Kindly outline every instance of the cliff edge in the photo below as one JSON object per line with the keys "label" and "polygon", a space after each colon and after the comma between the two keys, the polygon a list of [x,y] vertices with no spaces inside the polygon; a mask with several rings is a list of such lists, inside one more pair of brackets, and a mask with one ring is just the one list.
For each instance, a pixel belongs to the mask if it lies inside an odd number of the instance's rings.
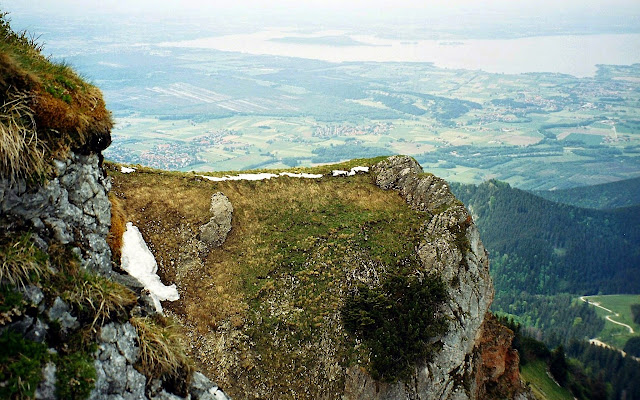
{"label": "cliff edge", "polygon": [[[201,175],[169,173],[143,168],[125,174],[116,166],[109,168],[115,191],[132,221],[136,221],[159,261],[159,270],[165,281],[176,283],[182,299],[166,306],[191,341],[190,355],[235,398],[467,399],[527,397],[519,378],[517,353],[510,349],[512,334],[487,314],[493,295],[487,256],[469,212],[451,193],[445,181],[425,172],[411,157],[395,156],[292,171],[238,175],[230,174]],[[200,241],[201,227],[211,222],[209,199],[223,194],[232,205],[233,217],[227,239],[213,246]]]}
{"label": "cliff edge", "polygon": [[[517,372],[517,353],[510,349],[511,333],[486,314],[493,297],[487,256],[471,217],[443,180],[424,172],[413,158],[400,156],[347,162],[339,165],[231,177],[177,173],[103,163],[101,151],[109,145],[112,122],[98,89],[82,80],[66,65],[50,63],[25,33],[13,33],[4,15],[0,19],[0,238],[0,398],[195,399],[258,398],[281,399],[461,399],[526,397]],[[164,303],[141,282],[126,273],[120,256],[125,225],[138,228],[153,270],[157,264],[159,277],[179,294]],[[138,261],[127,258],[126,269]],[[206,375],[226,389],[222,391]]]}

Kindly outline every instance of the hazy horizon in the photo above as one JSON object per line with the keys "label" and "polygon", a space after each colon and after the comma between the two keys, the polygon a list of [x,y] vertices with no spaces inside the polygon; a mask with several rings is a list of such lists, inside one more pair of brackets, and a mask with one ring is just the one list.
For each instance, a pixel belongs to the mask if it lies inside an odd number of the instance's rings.
{"label": "hazy horizon", "polygon": [[0,0],[0,8],[8,13],[14,29],[27,30],[44,44],[44,53],[54,61],[67,63],[100,88],[116,122],[112,145],[105,155],[115,161],[184,170],[233,170],[308,165],[383,154],[408,154],[447,179],[475,183],[489,178],[502,179],[519,188],[535,189],[568,187],[586,183],[601,183],[638,175],[638,126],[637,89],[640,84],[640,2],[635,1],[496,1],[479,3],[467,0],[414,3],[407,1],[325,1],[299,2],[276,0],[268,3],[240,0],[231,5],[199,1],[107,1],[91,6],[77,0]]}
{"label": "hazy horizon", "polygon": [[289,0],[276,0],[268,2],[249,0],[239,0],[232,3],[200,0],[176,1],[160,1],[142,0],[132,1],[110,0],[87,6],[86,2],[78,0],[2,0],[0,5],[22,29],[39,31],[33,20],[41,20],[45,23],[64,23],[68,20],[88,19],[92,24],[114,19],[127,19],[150,22],[160,19],[163,23],[192,24],[205,29],[217,28],[239,31],[271,26],[295,26],[299,28],[350,29],[372,33],[392,27],[401,31],[412,30],[419,32],[449,32],[464,38],[491,38],[499,35],[530,36],[553,33],[584,34],[594,29],[600,33],[625,33],[640,32],[640,2],[632,0],[602,1],[598,0],[582,1],[521,0],[517,1],[496,0],[484,2],[465,0],[437,0],[419,4],[406,0],[392,2],[380,0],[365,1],[359,0],[341,1],[335,0],[302,2]]}

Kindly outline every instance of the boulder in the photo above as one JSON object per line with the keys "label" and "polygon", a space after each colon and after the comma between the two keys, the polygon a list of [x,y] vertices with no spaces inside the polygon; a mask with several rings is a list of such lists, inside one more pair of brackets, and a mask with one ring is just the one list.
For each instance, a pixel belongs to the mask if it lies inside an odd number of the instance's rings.
{"label": "boulder", "polygon": [[208,223],[200,227],[200,240],[210,246],[217,247],[223,244],[231,228],[231,223],[232,219],[233,207],[228,198],[222,192],[217,192],[212,195],[211,199],[210,212],[213,214]]}

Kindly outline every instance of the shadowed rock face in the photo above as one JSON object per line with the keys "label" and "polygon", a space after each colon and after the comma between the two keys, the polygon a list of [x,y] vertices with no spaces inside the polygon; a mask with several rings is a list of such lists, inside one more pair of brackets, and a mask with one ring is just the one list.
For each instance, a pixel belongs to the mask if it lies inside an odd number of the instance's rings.
{"label": "shadowed rock face", "polygon": [[[420,165],[411,157],[395,156],[375,165],[372,169],[376,184],[382,188],[398,191],[412,208],[430,213],[432,217],[425,230],[424,239],[417,251],[424,269],[437,272],[449,286],[450,301],[445,305],[444,311],[450,321],[448,333],[440,339],[443,347],[430,361],[417,365],[409,381],[390,384],[377,383],[361,369],[354,367],[349,370],[345,387],[345,397],[352,399],[470,399],[480,398],[488,392],[483,388],[489,378],[497,379],[507,372],[512,377],[509,381],[515,385],[513,394],[521,388],[519,378],[513,376],[513,369],[487,367],[492,373],[479,375],[478,370],[483,362],[479,350],[479,344],[493,342],[486,335],[480,340],[483,332],[481,328],[494,295],[489,269],[488,256],[471,217],[465,208],[450,191],[445,181],[430,174],[423,174]],[[492,348],[493,352],[507,352],[511,340],[499,340]]]}
{"label": "shadowed rock face", "polygon": [[482,334],[477,344],[479,351],[480,360],[477,370],[476,378],[477,384],[477,398],[481,399],[488,398],[527,398],[522,389],[519,372],[519,356],[517,351],[511,348],[513,337],[513,332],[499,323],[492,314],[487,314],[482,327]]}

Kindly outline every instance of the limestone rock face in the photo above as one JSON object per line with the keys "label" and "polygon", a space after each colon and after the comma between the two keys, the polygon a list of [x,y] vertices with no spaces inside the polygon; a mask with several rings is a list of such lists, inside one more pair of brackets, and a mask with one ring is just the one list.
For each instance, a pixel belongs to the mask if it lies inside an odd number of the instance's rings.
{"label": "limestone rock face", "polygon": [[137,334],[134,327],[129,323],[121,324],[111,323],[102,327],[99,339],[97,356],[94,365],[96,369],[97,377],[94,388],[89,399],[141,399],[146,398],[145,391],[146,377],[138,372],[133,366],[139,356],[139,350],[136,342]]}
{"label": "limestone rock face", "polygon": [[94,400],[103,399],[126,399],[137,400],[141,399],[204,400],[229,400],[226,394],[218,388],[218,386],[201,373],[195,372],[192,377],[185,398],[165,391],[163,382],[158,379],[154,379],[149,388],[146,388],[147,377],[136,370],[134,366],[140,356],[137,331],[129,322],[123,324],[119,323],[110,323],[102,327],[100,332],[97,355],[94,365],[96,369],[97,375],[94,389],[88,399]]}
{"label": "limestone rock face", "polygon": [[222,192],[217,192],[212,195],[211,200],[210,211],[212,215],[209,222],[200,227],[200,239],[208,245],[216,247],[220,246],[225,241],[228,234],[231,229],[231,223],[232,219],[233,207],[228,198]]}
{"label": "limestone rock face", "polygon": [[[477,399],[484,390],[485,379],[477,379],[477,371],[481,362],[479,346],[485,316],[493,299],[494,292],[489,272],[488,256],[471,217],[465,208],[450,191],[445,181],[430,174],[423,174],[420,165],[410,157],[393,156],[375,165],[372,170],[376,184],[382,188],[397,190],[412,208],[430,213],[431,218],[426,227],[423,241],[417,251],[424,268],[439,273],[448,284],[450,300],[443,308],[450,322],[448,333],[441,338],[442,348],[431,360],[415,367],[410,381],[387,384],[376,382],[361,369],[354,367],[347,371],[345,398],[354,399]],[[496,368],[494,372],[496,380],[505,373],[506,369]]]}
{"label": "limestone rock face", "polygon": [[[0,226],[9,229],[15,228],[31,231],[36,244],[46,252],[49,246],[58,243],[72,246],[85,268],[139,290],[132,278],[113,272],[111,265],[111,251],[106,240],[111,224],[111,204],[107,195],[111,186],[100,165],[98,153],[76,154],[70,152],[65,160],[53,160],[53,176],[43,184],[28,184],[23,180],[13,181],[0,177]],[[224,400],[229,399],[217,386],[202,374],[194,376],[192,385],[187,390],[186,397],[176,396],[165,391],[165,382],[156,379],[155,391],[147,385],[148,378],[133,367],[139,360],[138,334],[132,324],[111,322],[101,327],[94,364],[97,377],[90,399],[129,399],[133,400],[154,398],[189,399],[215,399]],[[66,336],[81,328],[74,310],[59,297],[45,302],[45,295],[39,287],[31,285],[20,289],[31,310],[39,316],[23,315],[1,329],[10,329],[23,335],[29,340],[43,342],[54,334],[47,322],[54,322],[58,326],[56,335]],[[231,227],[232,205],[224,195],[218,193],[212,198],[210,227],[216,231],[213,241],[222,243]],[[56,364],[48,363],[42,367],[42,379],[35,394],[38,399],[56,399],[56,386],[69,383],[56,381]],[[149,314],[143,304],[149,298],[141,296],[137,308],[144,308],[140,315]]]}
{"label": "limestone rock face", "polygon": [[99,158],[97,154],[81,155],[70,153],[67,159],[54,161],[55,177],[42,186],[29,186],[22,180],[11,185],[9,180],[0,178],[0,222],[10,224],[19,221],[28,223],[37,235],[36,240],[45,248],[48,240],[52,239],[63,244],[75,243],[79,245],[77,249],[85,267],[103,274],[111,273],[111,252],[105,238],[109,231],[111,220],[111,205],[108,198],[110,183],[103,175],[99,165]]}

